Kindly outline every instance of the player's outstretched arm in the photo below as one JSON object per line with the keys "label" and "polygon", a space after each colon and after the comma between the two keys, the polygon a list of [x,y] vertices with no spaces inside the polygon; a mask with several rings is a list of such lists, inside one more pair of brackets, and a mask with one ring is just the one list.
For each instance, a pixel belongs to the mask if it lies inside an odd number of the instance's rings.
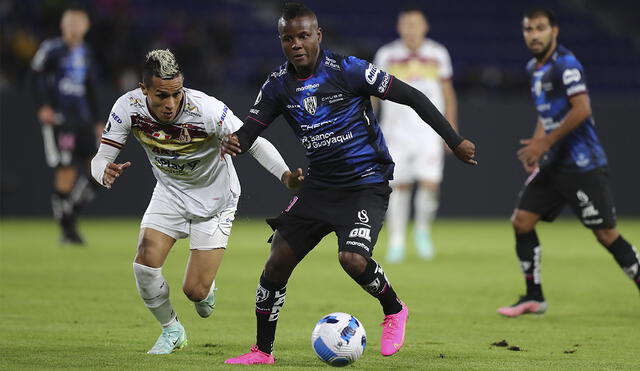
{"label": "player's outstretched arm", "polygon": [[302,174],[302,169],[291,172],[281,155],[273,145],[267,140],[261,137],[257,137],[248,152],[266,169],[282,182],[288,189],[297,189],[304,178]]}
{"label": "player's outstretched arm", "polygon": [[253,120],[247,119],[240,129],[234,133],[224,136],[221,143],[221,156],[228,154],[232,156],[235,156],[239,154],[246,153],[251,147],[260,134],[266,127],[257,123]]}
{"label": "player's outstretched arm", "polygon": [[427,123],[441,136],[449,147],[460,160],[468,164],[477,165],[475,158],[475,146],[471,141],[463,139],[453,128],[446,119],[424,94],[407,84],[396,78],[394,78],[389,88],[386,99],[391,101],[409,106]]}
{"label": "player's outstretched arm", "polygon": [[120,151],[120,150],[111,146],[103,144],[99,147],[98,151],[91,162],[91,173],[94,179],[100,184],[111,190],[114,183],[124,171],[127,168],[131,166],[131,162],[120,163],[118,164],[113,162],[116,158]]}

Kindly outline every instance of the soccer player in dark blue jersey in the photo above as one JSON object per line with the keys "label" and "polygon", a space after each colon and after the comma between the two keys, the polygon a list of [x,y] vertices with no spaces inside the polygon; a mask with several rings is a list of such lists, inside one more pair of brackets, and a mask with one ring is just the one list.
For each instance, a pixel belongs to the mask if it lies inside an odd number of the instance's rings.
{"label": "soccer player in dark blue jersey", "polygon": [[288,61],[270,74],[263,86],[242,128],[224,139],[225,152],[230,154],[245,153],[258,134],[269,126],[277,116],[282,115],[305,148],[310,164],[300,190],[280,216],[267,221],[274,230],[271,251],[261,276],[256,295],[257,345],[252,347],[251,352],[225,361],[234,364],[272,364],[275,360],[272,353],[278,316],[285,300],[287,282],[295,267],[328,233],[335,232],[338,238],[340,264],[347,273],[370,294],[379,300],[385,315],[381,343],[381,353],[386,356],[394,354],[403,346],[408,308],[397,296],[381,267],[371,257],[386,211],[390,190],[387,182],[392,178],[394,165],[371,107],[370,97],[374,96],[410,106],[441,135],[459,159],[474,165],[475,144],[460,137],[428,99],[422,93],[365,61],[354,57],[348,57],[320,48],[322,33],[315,14],[302,4],[286,3],[278,23],[278,30],[282,48]]}
{"label": "soccer player in dark blue jersey", "polygon": [[89,46],[82,41],[90,26],[88,14],[80,9],[67,9],[62,16],[60,24],[62,37],[43,41],[32,61],[32,80],[38,107],[38,118],[41,123],[47,163],[55,170],[52,200],[53,213],[62,230],[61,243],[83,244],[83,240],[76,228],[76,212],[83,203],[93,198],[93,183],[90,183],[85,175],[78,171],[79,167],[87,167],[96,150],[103,126],[98,118],[95,84],[94,64]]}
{"label": "soccer player in dark blue jersey", "polygon": [[640,287],[639,259],[637,250],[622,237],[616,228],[615,210],[607,172],[607,158],[596,134],[583,67],[574,55],[557,41],[559,30],[555,14],[548,9],[532,9],[525,14],[522,25],[525,43],[534,57],[527,66],[531,81],[531,91],[538,114],[536,129],[532,138],[520,141],[525,146],[518,151],[518,156],[529,175],[520,194],[517,206],[512,217],[516,238],[516,250],[525,278],[527,292],[514,305],[497,309],[500,314],[513,317],[528,313],[544,313],[547,307],[541,287],[540,265],[541,249],[535,229],[539,220],[552,221],[557,217],[565,204],[569,204],[584,226],[592,230],[598,240],[611,254],[626,274]]}

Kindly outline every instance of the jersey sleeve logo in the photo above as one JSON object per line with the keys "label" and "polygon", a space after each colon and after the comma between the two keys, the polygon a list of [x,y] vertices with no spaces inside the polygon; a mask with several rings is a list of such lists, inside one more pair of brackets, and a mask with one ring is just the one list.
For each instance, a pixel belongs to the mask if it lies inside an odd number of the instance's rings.
{"label": "jersey sleeve logo", "polygon": [[374,65],[370,63],[368,67],[365,71],[365,77],[368,84],[373,85],[376,81],[377,77],[380,72],[380,70]]}
{"label": "jersey sleeve logo", "polygon": [[579,82],[581,79],[581,74],[579,70],[575,68],[571,68],[573,69],[568,69],[563,72],[563,77],[562,75],[564,85],[569,85],[574,82]]}
{"label": "jersey sleeve logo", "polygon": [[262,90],[260,90],[255,101],[254,106],[258,104],[261,101],[262,97]]}

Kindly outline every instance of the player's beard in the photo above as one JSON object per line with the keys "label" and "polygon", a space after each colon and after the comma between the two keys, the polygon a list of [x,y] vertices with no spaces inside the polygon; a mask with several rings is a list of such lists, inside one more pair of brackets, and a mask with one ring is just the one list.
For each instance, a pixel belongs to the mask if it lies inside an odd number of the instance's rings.
{"label": "player's beard", "polygon": [[545,57],[551,48],[553,44],[553,43],[551,40],[541,51],[536,53],[530,49],[530,50],[536,59],[541,60]]}

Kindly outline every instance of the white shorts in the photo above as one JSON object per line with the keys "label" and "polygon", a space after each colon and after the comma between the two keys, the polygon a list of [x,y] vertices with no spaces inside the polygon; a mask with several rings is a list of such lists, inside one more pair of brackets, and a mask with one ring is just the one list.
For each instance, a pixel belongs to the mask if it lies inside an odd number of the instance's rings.
{"label": "white shorts", "polygon": [[165,190],[161,187],[157,186],[155,189],[148,207],[141,221],[141,228],[150,228],[161,232],[177,240],[190,237],[190,249],[195,250],[209,250],[222,248],[226,248],[235,216],[237,202],[231,207],[227,208],[210,218],[188,218],[184,216],[185,212],[181,212],[172,203],[168,202],[168,198]]}
{"label": "white shorts", "polygon": [[442,179],[444,163],[444,143],[440,137],[436,134],[435,136],[424,137],[422,142],[408,141],[399,141],[389,140],[387,143],[390,153],[395,163],[394,178],[390,183],[391,185],[406,184],[410,184],[419,181],[427,181],[435,183],[440,183]]}

